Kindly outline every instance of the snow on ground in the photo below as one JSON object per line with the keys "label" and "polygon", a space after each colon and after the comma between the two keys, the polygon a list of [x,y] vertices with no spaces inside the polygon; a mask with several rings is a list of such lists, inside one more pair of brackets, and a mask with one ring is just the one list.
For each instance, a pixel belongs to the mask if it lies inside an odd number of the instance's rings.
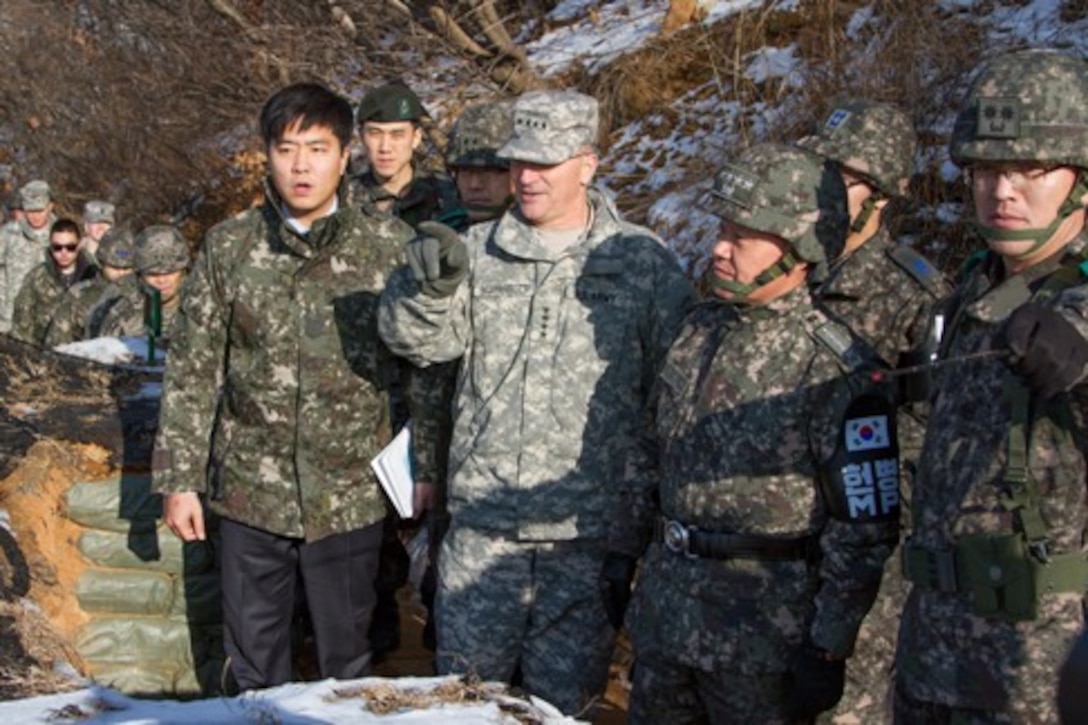
{"label": "snow on ground", "polygon": [[[538,39],[524,45],[534,69],[546,77],[557,75],[576,63],[594,71],[623,54],[639,48],[659,33],[669,4],[668,0],[631,0],[603,3],[590,0],[563,0],[548,14],[547,21],[555,27]],[[705,23],[711,23],[734,13],[759,5],[759,0],[701,0],[697,3],[706,11]]]}
{"label": "snow on ground", "polygon": [[401,678],[394,681],[376,678],[347,681],[328,680],[311,683],[296,683],[231,698],[218,698],[185,702],[138,700],[106,688],[92,687],[68,693],[0,703],[0,721],[23,724],[68,722],[123,723],[130,725],[172,724],[231,725],[241,722],[276,723],[283,725],[307,725],[351,723],[377,723],[395,725],[428,725],[436,722],[464,725],[516,724],[520,722],[512,713],[522,714],[547,725],[565,725],[581,722],[564,716],[549,704],[535,698],[530,702],[495,693],[490,701],[482,702],[469,700],[378,715],[368,710],[359,692],[361,688],[377,688],[370,691],[387,695],[392,687],[411,696],[425,697],[440,688],[454,685],[457,678]]}

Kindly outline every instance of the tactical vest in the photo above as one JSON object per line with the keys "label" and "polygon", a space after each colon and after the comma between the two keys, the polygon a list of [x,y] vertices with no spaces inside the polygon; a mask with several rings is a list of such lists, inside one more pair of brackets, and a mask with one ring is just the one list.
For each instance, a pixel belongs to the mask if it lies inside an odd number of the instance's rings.
{"label": "tactical vest", "polygon": [[[1001,505],[1013,516],[1015,531],[1003,534],[987,533],[960,536],[951,550],[935,551],[907,542],[903,550],[903,567],[906,577],[917,586],[947,593],[972,593],[975,614],[1015,622],[1036,619],[1039,599],[1044,593],[1088,593],[1088,560],[1081,552],[1051,553],[1049,536],[1039,508],[1040,495],[1029,469],[1029,439],[1033,421],[1030,391],[1021,379],[1010,372],[1003,379],[1003,396],[1010,409],[1010,428],[1007,443],[1007,462],[1002,475]],[[1088,259],[1079,255],[1063,263],[1044,278],[1033,293],[1026,284],[1011,291],[1005,302],[1012,310],[1028,303],[1045,301],[1088,278]],[[945,343],[953,338],[968,304],[959,305],[949,325]],[[970,284],[964,299],[974,299],[975,284]],[[1070,414],[1067,406],[1063,406],[1065,417]],[[980,275],[970,277],[976,283]]]}

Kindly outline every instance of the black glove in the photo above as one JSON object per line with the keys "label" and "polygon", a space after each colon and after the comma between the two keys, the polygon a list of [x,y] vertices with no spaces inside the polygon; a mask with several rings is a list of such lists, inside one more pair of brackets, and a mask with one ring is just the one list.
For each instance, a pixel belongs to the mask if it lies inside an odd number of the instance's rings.
{"label": "black glove", "polygon": [[609,620],[614,629],[619,630],[623,625],[625,613],[631,597],[632,585],[637,565],[637,559],[626,554],[609,551],[604,560],[598,581],[604,609]]}
{"label": "black glove", "polygon": [[468,272],[468,259],[467,250],[459,234],[453,229],[438,222],[426,221],[420,223],[417,228],[419,234],[407,244],[405,250],[408,263],[423,292],[431,297],[446,297],[452,295]]}
{"label": "black glove", "polygon": [[790,718],[800,720],[811,720],[821,713],[834,707],[842,697],[845,683],[845,661],[831,658],[828,653],[810,644],[806,644],[794,655],[790,669],[790,682],[787,712]]}
{"label": "black glove", "polygon": [[1088,360],[1088,343],[1076,328],[1056,310],[1037,304],[1026,304],[1016,310],[1009,319],[1005,329],[1005,343],[1014,355],[1009,364],[1013,370],[1023,377],[1031,389],[1045,399],[1072,388],[1081,378]]}

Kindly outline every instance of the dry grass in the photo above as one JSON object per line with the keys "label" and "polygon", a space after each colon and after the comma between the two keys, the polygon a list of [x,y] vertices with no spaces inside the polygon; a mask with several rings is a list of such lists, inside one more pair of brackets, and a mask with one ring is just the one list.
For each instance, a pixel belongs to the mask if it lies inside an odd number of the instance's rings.
{"label": "dry grass", "polygon": [[[972,70],[983,57],[1002,48],[987,47],[974,12],[943,11],[935,4],[903,3],[892,0],[806,0],[793,12],[782,12],[772,1],[708,27],[696,24],[670,36],[657,39],[591,77],[577,72],[570,79],[600,100],[606,129],[642,121],[642,136],[696,142],[701,150],[682,158],[683,169],[672,169],[668,184],[641,183],[677,158],[644,150],[627,152],[633,170],[613,178],[623,211],[635,221],[649,222],[649,209],[660,196],[706,181],[724,160],[749,143],[766,140],[792,141],[813,131],[839,99],[862,98],[895,103],[910,112],[921,139],[910,200],[890,215],[894,233],[907,235],[950,272],[976,244],[966,226],[938,218],[934,210],[964,203],[964,186],[956,180],[947,181],[940,172],[946,160],[948,122],[958,106]],[[765,48],[791,48],[804,77],[771,75],[758,83],[750,73],[755,52]],[[667,236],[679,235],[680,254],[699,254],[698,243],[686,238],[698,222],[686,217],[657,230]],[[607,151],[617,138],[605,137],[602,144]],[[1075,12],[1077,1],[1066,3],[1066,12]],[[858,13],[867,13],[867,21],[858,23]]]}
{"label": "dry grass", "polygon": [[489,702],[494,703],[505,713],[519,722],[529,724],[545,722],[545,715],[529,701],[514,694],[508,686],[497,683],[485,683],[467,676],[462,678],[448,680],[426,689],[414,689],[383,683],[334,690],[332,696],[338,699],[362,699],[364,709],[377,715],[388,715],[404,711],[416,711],[460,705],[475,705]]}

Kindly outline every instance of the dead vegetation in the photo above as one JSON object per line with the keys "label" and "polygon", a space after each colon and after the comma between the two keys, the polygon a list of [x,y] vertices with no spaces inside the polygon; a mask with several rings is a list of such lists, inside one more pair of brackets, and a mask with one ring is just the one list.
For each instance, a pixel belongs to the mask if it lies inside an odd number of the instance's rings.
{"label": "dead vegetation", "polygon": [[470,677],[445,680],[432,687],[416,689],[381,683],[333,690],[333,697],[339,699],[361,699],[363,708],[376,715],[388,715],[406,711],[416,711],[460,705],[476,705],[489,702],[496,704],[501,711],[525,725],[535,725],[547,721],[547,715],[525,697],[519,695],[508,686],[496,683],[486,683]]}

